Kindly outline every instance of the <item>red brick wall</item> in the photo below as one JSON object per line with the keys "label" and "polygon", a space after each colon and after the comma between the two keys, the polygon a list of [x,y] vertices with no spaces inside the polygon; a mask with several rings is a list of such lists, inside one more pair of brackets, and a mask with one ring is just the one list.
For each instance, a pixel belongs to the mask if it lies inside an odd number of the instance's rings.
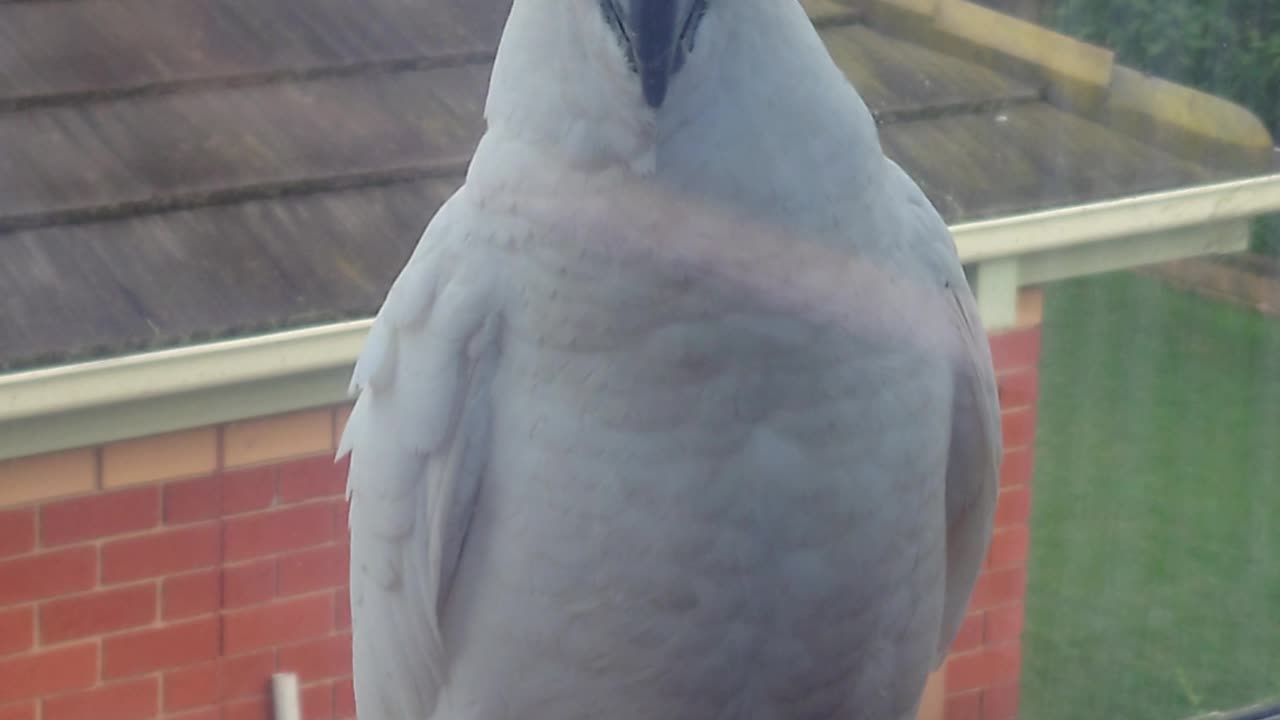
{"label": "red brick wall", "polygon": [[[96,487],[96,492],[0,508],[0,720],[264,720],[270,716],[269,681],[273,671],[293,671],[300,675],[305,719],[324,720],[353,718],[343,468],[332,465],[330,420],[340,426],[346,413],[340,408],[149,439],[93,451],[97,480],[79,480],[83,463],[55,457],[0,471],[0,480],[53,487]],[[1003,411],[1006,450],[993,546],[944,675],[945,720],[1010,720],[1016,716],[1029,529],[1030,489],[1040,333],[1036,325],[992,338]],[[191,479],[148,483],[146,471],[171,472],[156,465],[113,474],[113,456],[164,458],[166,468],[195,468],[188,458],[206,455],[209,466],[227,468],[300,452],[311,454],[301,459],[215,472]],[[116,490],[114,476],[138,483]]]}
{"label": "red brick wall", "polygon": [[992,543],[970,605],[969,612],[953,646],[945,668],[945,720],[1013,720],[1017,716],[1024,604],[1030,536],[1030,498],[1041,334],[1039,324],[993,336],[992,347],[1000,394],[1005,448]]}
{"label": "red brick wall", "polygon": [[140,720],[151,718],[194,720],[263,720],[270,716],[269,681],[273,671],[298,672],[306,719],[352,718],[346,527],[343,473],[327,456],[44,503],[0,512],[0,720]]}

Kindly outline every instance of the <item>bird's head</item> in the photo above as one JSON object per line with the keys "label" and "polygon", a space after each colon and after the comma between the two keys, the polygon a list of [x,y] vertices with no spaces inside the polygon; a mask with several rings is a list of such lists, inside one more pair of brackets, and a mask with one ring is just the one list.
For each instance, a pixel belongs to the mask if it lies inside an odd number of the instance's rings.
{"label": "bird's head", "polygon": [[660,115],[672,112],[672,105],[684,106],[706,100],[698,90],[709,86],[723,55],[726,21],[732,4],[758,0],[515,0],[498,50],[486,110],[490,130],[507,137],[538,138],[544,144],[558,147],[581,165],[621,163],[643,166],[653,151]]}
{"label": "bird's head", "polygon": [[[584,172],[621,167],[645,174],[660,172],[670,175],[717,167],[737,183],[755,181],[765,195],[776,191],[765,186],[773,176],[759,171],[784,154],[793,156],[797,148],[768,145],[831,131],[829,117],[849,117],[843,126],[859,123],[867,142],[874,142],[874,124],[827,51],[799,0],[515,0],[496,57],[485,110],[489,128],[481,153],[509,156],[511,139],[530,151],[555,154],[554,159]],[[690,179],[691,184],[714,182]]]}

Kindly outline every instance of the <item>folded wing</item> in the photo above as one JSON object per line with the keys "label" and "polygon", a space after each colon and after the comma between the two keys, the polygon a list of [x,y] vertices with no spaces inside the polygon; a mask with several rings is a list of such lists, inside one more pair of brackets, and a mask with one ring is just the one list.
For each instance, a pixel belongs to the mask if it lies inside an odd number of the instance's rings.
{"label": "folded wing", "polygon": [[388,294],[357,363],[352,384],[358,396],[338,453],[351,455],[349,478],[354,677],[357,706],[362,720],[427,719],[433,714],[447,669],[439,621],[461,553],[488,452],[490,421],[490,385],[498,357],[497,322],[486,273],[468,269],[457,251],[473,229],[474,216],[461,196],[454,196],[433,219],[410,260]]}

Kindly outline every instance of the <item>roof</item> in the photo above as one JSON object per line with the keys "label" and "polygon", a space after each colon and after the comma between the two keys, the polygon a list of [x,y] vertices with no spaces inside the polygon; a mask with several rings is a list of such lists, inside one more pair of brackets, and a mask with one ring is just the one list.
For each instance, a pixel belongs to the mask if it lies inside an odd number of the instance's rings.
{"label": "roof", "polygon": [[[483,126],[482,107],[489,70],[508,0],[313,0],[304,4],[263,0],[79,0],[72,2],[0,2],[0,319],[0,369],[26,368],[370,315],[433,213],[457,186]],[[877,116],[887,152],[915,177],[949,222],[971,221],[1249,175],[1269,165],[1270,139],[1251,115],[1222,101],[1111,66],[1109,54],[959,0],[806,0],[827,44]]]}

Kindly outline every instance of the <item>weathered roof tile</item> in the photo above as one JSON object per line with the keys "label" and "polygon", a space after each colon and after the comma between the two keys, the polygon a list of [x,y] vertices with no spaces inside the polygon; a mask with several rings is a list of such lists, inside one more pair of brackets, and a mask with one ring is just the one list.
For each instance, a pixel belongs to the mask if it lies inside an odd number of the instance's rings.
{"label": "weathered roof tile", "polygon": [[881,133],[886,152],[914,176],[942,214],[951,221],[984,219],[1049,207],[1066,206],[1208,181],[1225,174],[1190,164],[1167,153],[1123,137],[1089,121],[1044,103],[1031,103],[972,113],[955,114],[882,126]]}
{"label": "weathered roof tile", "polygon": [[[26,367],[373,313],[431,215],[456,187],[480,133],[487,74],[510,0],[164,0],[77,0],[73,2],[0,2],[0,369]],[[1160,147],[1055,106],[1028,75],[931,49],[862,22],[863,12],[842,0],[804,0],[832,52],[877,116],[887,152],[915,177],[949,221],[975,219],[1200,182],[1233,172],[1189,163]]]}
{"label": "weathered roof tile", "polygon": [[108,222],[43,228],[0,235],[0,352],[27,365],[72,357],[83,358],[355,316],[375,309],[433,212],[458,185],[452,180],[426,180],[145,215]]}
{"label": "weathered roof tile", "polygon": [[123,205],[126,213],[199,203],[210,194],[272,187],[345,175],[376,177],[409,170],[458,173],[469,157],[482,129],[481,110],[488,68],[468,65],[360,76],[343,76],[233,88],[223,88],[39,108],[0,114],[0,147],[11,148],[0,176],[0,229],[55,224],[83,217],[97,217]]}
{"label": "weathered roof tile", "polygon": [[0,3],[0,107],[85,100],[120,93],[166,92],[192,84],[250,82],[394,66],[397,60],[429,67],[494,52],[507,5],[494,1],[446,2],[415,0],[310,0],[304,3],[271,0],[82,0],[75,2]]}

